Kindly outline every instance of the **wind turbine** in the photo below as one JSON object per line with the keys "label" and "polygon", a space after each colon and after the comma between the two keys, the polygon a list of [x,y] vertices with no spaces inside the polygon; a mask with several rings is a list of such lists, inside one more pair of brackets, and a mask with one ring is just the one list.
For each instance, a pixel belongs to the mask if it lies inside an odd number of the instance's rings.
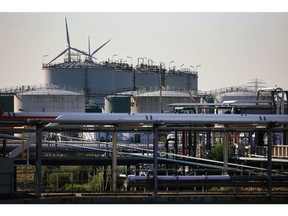
{"label": "wind turbine", "polygon": [[110,39],[98,48],[92,52],[92,53],[91,55],[90,48],[90,38],[88,35],[88,54],[85,54],[88,56],[87,61],[92,62],[93,62],[92,59],[93,58],[97,59],[93,56],[95,54],[109,42],[112,40]]}
{"label": "wind turbine", "polygon": [[54,61],[58,58],[64,54],[68,51],[68,62],[71,62],[71,50],[73,50],[84,55],[86,55],[88,54],[78,49],[71,47],[70,42],[69,34],[68,29],[67,19],[65,18],[66,31],[67,45],[68,47],[52,60],[47,64],[49,64]]}

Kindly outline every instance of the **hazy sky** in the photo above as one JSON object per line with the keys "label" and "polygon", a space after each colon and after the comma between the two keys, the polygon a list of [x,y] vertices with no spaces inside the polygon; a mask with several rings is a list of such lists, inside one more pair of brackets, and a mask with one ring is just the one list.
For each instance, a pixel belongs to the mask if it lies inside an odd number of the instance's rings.
{"label": "hazy sky", "polygon": [[118,13],[114,12],[72,13],[21,13],[1,12],[0,17],[0,72],[1,76],[0,83],[0,88],[18,85],[30,85],[44,83],[41,69],[43,60],[46,64],[55,57],[67,47],[65,27],[65,18],[67,16],[71,45],[77,49],[88,51],[88,36],[90,36],[92,50],[96,49],[109,39],[112,40],[96,54],[98,61],[104,61],[116,54],[115,60],[120,58],[130,63],[131,61],[127,56],[133,57],[133,62],[135,66],[138,57],[146,57],[157,63],[164,62],[168,68],[170,60],[175,62],[169,65],[178,68],[183,64],[183,68],[191,68],[190,66],[202,65],[198,68],[199,80],[199,90],[209,90],[217,88],[239,85],[244,85],[256,78],[265,82],[267,86],[272,87],[276,85],[288,90],[288,13],[246,13],[170,12],[156,12],[152,13],[144,12],[126,12]]}

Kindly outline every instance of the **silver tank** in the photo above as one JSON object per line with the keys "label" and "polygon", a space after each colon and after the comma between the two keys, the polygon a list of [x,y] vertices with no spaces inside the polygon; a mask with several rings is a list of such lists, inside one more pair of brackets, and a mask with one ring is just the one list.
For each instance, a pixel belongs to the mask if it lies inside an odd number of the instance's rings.
{"label": "silver tank", "polygon": [[68,88],[82,90],[86,93],[87,96],[104,96],[118,92],[128,91],[129,90],[142,89],[155,90],[159,89],[161,79],[163,86],[169,89],[182,90],[198,90],[198,75],[185,72],[169,72],[162,70],[162,75],[160,79],[158,67],[154,66],[153,68],[138,68],[140,67],[133,68],[126,64],[102,62],[101,64],[92,62],[67,62],[53,65],[44,65],[42,69],[44,73],[44,80],[45,84],[58,86]]}
{"label": "silver tank", "polygon": [[80,93],[56,89],[38,89],[29,91],[19,93],[14,96],[14,112],[20,112],[18,111],[29,112],[85,112],[85,95]]}

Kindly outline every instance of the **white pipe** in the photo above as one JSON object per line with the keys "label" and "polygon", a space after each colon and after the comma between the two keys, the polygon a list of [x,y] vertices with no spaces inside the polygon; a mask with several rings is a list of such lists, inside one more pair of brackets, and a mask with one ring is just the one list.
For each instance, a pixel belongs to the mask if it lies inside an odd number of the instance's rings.
{"label": "white pipe", "polygon": [[222,106],[231,104],[235,105],[235,104],[239,105],[237,104],[255,104],[253,105],[258,104],[269,104],[270,101],[268,100],[226,100],[228,101],[223,101],[222,104]]}
{"label": "white pipe", "polygon": [[161,114],[157,113],[137,114],[124,114],[116,113],[98,114],[84,113],[80,114],[74,113],[76,114],[64,114],[56,118],[56,120],[51,120],[51,122],[66,123],[89,124],[126,124],[124,123],[131,124],[162,124],[176,123],[183,124],[207,124],[211,123],[222,124],[265,124],[273,122],[277,123],[288,124],[288,115],[280,115],[270,114],[266,115],[254,114],[247,115],[235,114],[217,114],[219,115],[211,114]]}

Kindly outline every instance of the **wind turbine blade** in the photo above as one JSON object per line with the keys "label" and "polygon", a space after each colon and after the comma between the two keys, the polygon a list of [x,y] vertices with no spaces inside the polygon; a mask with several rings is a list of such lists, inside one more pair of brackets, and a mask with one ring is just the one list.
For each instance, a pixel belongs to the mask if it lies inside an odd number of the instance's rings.
{"label": "wind turbine blade", "polygon": [[89,55],[85,52],[75,48],[71,47],[69,48],[84,55],[88,56]]}
{"label": "wind turbine blade", "polygon": [[67,19],[65,17],[66,30],[66,34],[68,47],[70,47],[70,41],[68,29]]}
{"label": "wind turbine blade", "polygon": [[111,39],[109,40],[97,49],[90,55],[92,56],[97,52],[108,43]]}
{"label": "wind turbine blade", "polygon": [[56,57],[47,64],[49,64],[64,54],[69,48],[66,49],[62,52]]}

